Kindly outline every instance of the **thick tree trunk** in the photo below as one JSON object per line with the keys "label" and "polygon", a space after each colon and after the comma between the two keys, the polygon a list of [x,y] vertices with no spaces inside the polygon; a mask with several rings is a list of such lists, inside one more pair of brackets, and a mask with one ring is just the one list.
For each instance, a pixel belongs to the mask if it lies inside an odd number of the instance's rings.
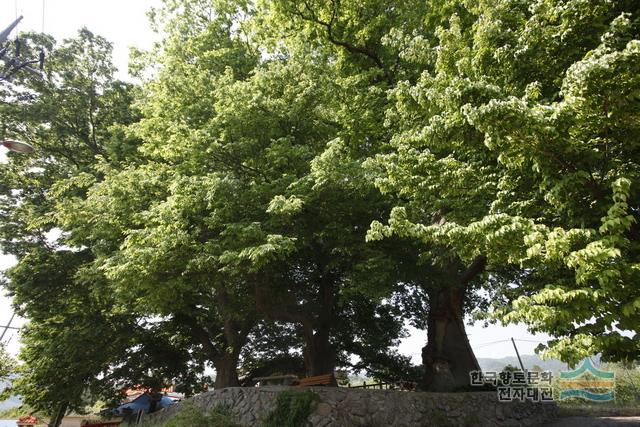
{"label": "thick tree trunk", "polygon": [[285,295],[285,303],[277,303],[272,300],[263,287],[255,286],[255,298],[257,310],[270,319],[298,324],[302,327],[305,344],[303,351],[305,370],[308,376],[313,376],[333,373],[336,365],[336,354],[330,339],[334,323],[336,290],[335,278],[329,274],[319,279],[318,286],[317,304],[313,304],[314,310],[309,310],[303,305],[298,304],[293,295]]}
{"label": "thick tree trunk", "polygon": [[218,329],[218,334],[222,333],[222,340],[220,334],[214,339],[211,332],[197,321],[191,317],[183,315],[176,315],[177,320],[189,325],[191,334],[203,347],[203,349],[212,363],[216,371],[216,378],[214,384],[214,388],[236,387],[240,385],[237,370],[237,366],[241,349],[245,344],[249,333],[255,324],[255,320],[253,316],[247,316],[247,318],[241,321],[229,319],[225,320],[222,329]]}
{"label": "thick tree trunk", "polygon": [[238,387],[240,384],[237,372],[237,366],[241,349],[245,344],[249,332],[255,323],[252,316],[240,322],[230,319],[225,320],[223,330],[225,341],[225,345],[214,359],[214,366],[216,370],[216,379],[214,385],[214,389],[229,387]]}
{"label": "thick tree trunk", "polygon": [[52,417],[52,418],[49,424],[50,427],[59,427],[66,413],[66,412],[68,405],[67,403],[62,403],[58,408]]}
{"label": "thick tree trunk", "polygon": [[321,329],[314,332],[310,328],[306,328],[305,338],[304,359],[306,371],[308,376],[314,376],[333,373],[336,365],[336,355],[329,338],[329,331],[326,329]]}
{"label": "thick tree trunk", "polygon": [[[237,370],[237,366],[241,349],[246,343],[248,334],[255,325],[255,313],[249,312],[240,320],[226,317],[221,325],[215,321],[211,326],[206,327],[193,317],[182,313],[175,315],[177,321],[187,324],[193,337],[202,345],[204,351],[208,356],[216,371],[216,377],[214,383],[214,389],[240,386]],[[230,297],[224,289],[219,289],[216,303],[222,306],[230,305]],[[192,314],[197,312],[197,307],[190,307]]]}
{"label": "thick tree trunk", "polygon": [[480,369],[477,361],[469,343],[465,330],[463,319],[464,312],[463,307],[465,292],[465,287],[448,287],[430,292],[429,293],[430,308],[428,318],[428,343],[422,350],[423,365],[425,369],[425,375],[421,385],[424,390],[433,391],[451,391],[464,389],[470,386],[469,371]]}
{"label": "thick tree trunk", "polygon": [[214,384],[214,389],[218,389],[228,387],[236,387],[240,386],[237,372],[238,354],[223,354],[223,355],[215,359],[213,363],[216,371],[216,376]]}
{"label": "thick tree trunk", "polygon": [[336,354],[330,340],[331,332],[335,319],[335,285],[331,274],[321,278],[319,282],[319,302],[318,313],[312,329],[309,324],[303,325],[304,330],[305,342],[304,357],[306,370],[309,376],[314,376],[334,373],[336,363]]}

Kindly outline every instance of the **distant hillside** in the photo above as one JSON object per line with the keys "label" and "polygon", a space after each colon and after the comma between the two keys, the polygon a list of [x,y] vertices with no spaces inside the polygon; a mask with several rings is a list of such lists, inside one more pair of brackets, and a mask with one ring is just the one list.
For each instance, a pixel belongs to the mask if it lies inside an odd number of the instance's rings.
{"label": "distant hillside", "polygon": [[[15,407],[20,406],[21,402],[20,398],[16,396],[13,396],[8,399],[3,401],[0,401],[0,411],[8,409]],[[7,384],[5,383],[0,383],[0,392],[6,388]]]}
{"label": "distant hillside", "polygon": [[4,401],[0,402],[0,411],[13,408],[13,407],[17,407],[21,405],[21,401],[19,397],[14,396]]}
{"label": "distant hillside", "polygon": [[[567,370],[567,364],[560,361],[552,359],[548,360],[542,360],[539,356],[534,354],[535,355],[521,355],[522,361],[525,369],[531,369],[536,365],[540,367],[544,370],[549,370],[555,372],[562,370]],[[503,368],[508,365],[519,367],[519,363],[516,356],[511,356],[498,359],[486,358],[478,358],[479,365],[483,371],[502,371]]]}

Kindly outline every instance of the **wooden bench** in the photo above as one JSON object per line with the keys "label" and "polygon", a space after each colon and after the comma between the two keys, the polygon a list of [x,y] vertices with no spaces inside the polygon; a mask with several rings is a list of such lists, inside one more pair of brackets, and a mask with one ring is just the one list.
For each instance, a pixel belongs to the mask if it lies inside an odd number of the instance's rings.
{"label": "wooden bench", "polygon": [[299,380],[298,385],[299,387],[318,386],[332,386],[336,385],[336,380],[332,372],[331,374],[326,374],[322,375],[309,377],[305,378]]}

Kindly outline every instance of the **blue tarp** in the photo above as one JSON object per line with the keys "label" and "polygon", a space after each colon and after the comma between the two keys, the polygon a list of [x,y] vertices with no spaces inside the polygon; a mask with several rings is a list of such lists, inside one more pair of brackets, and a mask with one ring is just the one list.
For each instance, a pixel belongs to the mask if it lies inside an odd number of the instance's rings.
{"label": "blue tarp", "polygon": [[[142,394],[131,402],[121,405],[116,408],[115,412],[119,414],[130,411],[136,413],[141,410],[145,412],[149,412],[151,405],[152,399],[150,395],[146,394]],[[175,402],[171,398],[164,396],[157,404],[155,409],[158,410],[170,406]]]}

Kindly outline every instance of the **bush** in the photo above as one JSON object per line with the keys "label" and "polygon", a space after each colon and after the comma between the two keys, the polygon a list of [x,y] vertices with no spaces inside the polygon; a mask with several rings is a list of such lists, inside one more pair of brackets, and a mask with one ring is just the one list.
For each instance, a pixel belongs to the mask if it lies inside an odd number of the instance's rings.
{"label": "bush", "polygon": [[607,364],[604,368],[614,371],[616,383],[615,390],[615,399],[617,404],[621,405],[625,405],[638,407],[640,404],[640,368],[634,364],[627,364],[619,363],[617,364]]}
{"label": "bush", "polygon": [[182,409],[175,415],[161,426],[165,427],[240,427],[240,425],[234,422],[232,414],[228,408],[222,407],[218,407],[207,414],[189,402],[185,402]]}
{"label": "bush", "polygon": [[264,427],[300,427],[305,425],[307,419],[313,410],[317,401],[319,401],[319,396],[310,390],[306,390],[301,392],[297,391],[287,390],[278,394],[275,408],[269,413],[264,421]]}

